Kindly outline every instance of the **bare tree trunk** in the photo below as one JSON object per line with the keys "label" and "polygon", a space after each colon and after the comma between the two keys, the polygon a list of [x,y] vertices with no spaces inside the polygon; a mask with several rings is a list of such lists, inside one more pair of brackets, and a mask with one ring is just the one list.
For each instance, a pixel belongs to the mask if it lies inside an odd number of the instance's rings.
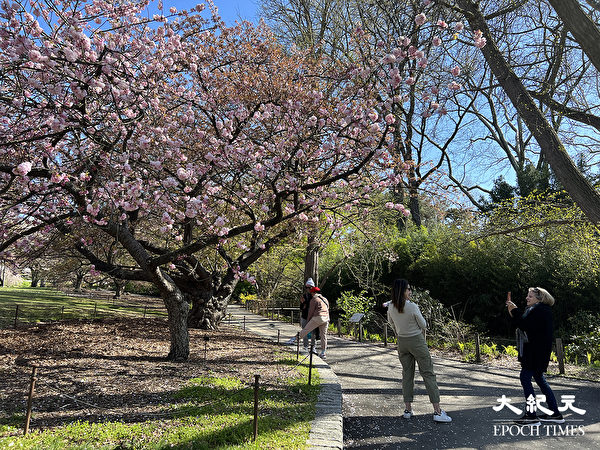
{"label": "bare tree trunk", "polygon": [[190,328],[210,329],[217,329],[221,321],[225,318],[227,305],[231,297],[238,282],[238,280],[233,273],[229,273],[222,279],[218,277],[208,278],[202,282],[191,284],[195,288],[186,290],[186,296],[192,304],[192,309],[190,312],[187,323]]}
{"label": "bare tree trunk", "polygon": [[545,158],[552,168],[558,180],[590,220],[594,223],[600,222],[600,196],[573,163],[557,134],[537,106],[498,48],[477,3],[472,0],[459,0],[458,3],[473,30],[481,30],[488,43],[481,49],[485,58],[496,78],[506,93],[538,143]]}
{"label": "bare tree trunk", "polygon": [[170,350],[167,359],[174,361],[184,361],[188,359],[189,355],[189,335],[187,325],[187,321],[189,309],[189,303],[185,301],[181,292],[177,289],[170,294],[163,298],[166,307],[168,311],[168,322],[170,334]]}
{"label": "bare tree trunk", "polygon": [[311,232],[308,238],[308,242],[306,250],[305,260],[304,277],[303,284],[308,278],[312,278],[315,283],[315,285],[319,286],[319,249],[318,238],[316,232]]}
{"label": "bare tree trunk", "polygon": [[548,0],[551,5],[560,17],[566,27],[580,45],[583,50],[597,70],[600,71],[600,30],[587,14],[584,11],[577,0]]}
{"label": "bare tree trunk", "polygon": [[31,287],[34,288],[38,287],[38,285],[40,281],[40,271],[36,269],[32,268],[30,268],[31,274]]}
{"label": "bare tree trunk", "polygon": [[411,218],[414,224],[419,227],[422,225],[419,196],[418,195],[418,190],[417,186],[413,185],[412,186],[412,182],[409,188],[409,209],[411,214]]}
{"label": "bare tree trunk", "polygon": [[113,280],[115,288],[115,293],[113,297],[114,299],[118,299],[121,298],[122,292],[127,281],[118,279],[113,279]]}
{"label": "bare tree trunk", "polygon": [[155,286],[158,288],[168,312],[168,322],[170,334],[170,349],[166,359],[174,361],[186,361],[189,356],[189,336],[187,323],[190,305],[186,300],[182,292],[171,278],[164,274],[159,267],[152,269],[152,275]]}
{"label": "bare tree trunk", "polygon": [[83,273],[76,273],[76,278],[74,284],[74,290],[77,292],[81,292],[84,275]]}

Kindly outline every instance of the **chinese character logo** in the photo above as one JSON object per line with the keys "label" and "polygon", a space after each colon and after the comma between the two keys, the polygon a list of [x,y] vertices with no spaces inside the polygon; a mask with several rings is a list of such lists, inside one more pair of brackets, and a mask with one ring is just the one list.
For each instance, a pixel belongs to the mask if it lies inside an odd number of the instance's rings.
{"label": "chinese character logo", "polygon": [[[536,413],[538,410],[545,414],[550,415],[554,413],[540,404],[546,401],[546,397],[543,395],[539,395],[535,396],[531,395],[526,399],[526,410],[530,413]],[[561,395],[561,402],[565,405],[557,407],[560,413],[570,410],[577,414],[582,415],[586,414],[586,410],[578,408],[574,406],[575,399],[575,395]],[[494,411],[498,412],[505,407],[512,411],[514,413],[518,415],[522,414],[523,411],[511,404],[511,399],[506,397],[504,394],[502,397],[497,399],[499,405],[492,407]]]}

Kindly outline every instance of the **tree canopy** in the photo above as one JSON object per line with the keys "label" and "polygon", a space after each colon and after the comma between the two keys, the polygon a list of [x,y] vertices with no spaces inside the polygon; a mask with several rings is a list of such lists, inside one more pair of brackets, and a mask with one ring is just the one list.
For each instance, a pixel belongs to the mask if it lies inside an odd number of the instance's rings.
{"label": "tree canopy", "polygon": [[[172,360],[188,358],[187,326],[216,327],[224,315],[224,309],[238,280],[247,278],[247,268],[277,243],[320,221],[339,228],[339,214],[359,207],[374,192],[392,188],[405,168],[397,165],[389,150],[395,120],[390,110],[415,81],[410,72],[396,69],[401,60],[418,60],[425,71],[428,47],[419,50],[406,36],[390,50],[371,44],[358,29],[355,35],[354,61],[342,63],[278,44],[267,27],[244,22],[228,29],[213,10],[207,19],[203,4],[181,13],[172,8],[167,16],[144,17],[144,3],[66,2],[1,3],[0,54],[0,214],[2,218],[0,248],[4,260],[13,260],[46,244],[58,232],[92,263],[94,269],[117,279],[152,282],[160,291],[169,312]],[[453,83],[436,88],[441,93],[457,89]],[[389,202],[388,207],[403,211],[404,205]],[[425,24],[424,16],[417,16],[416,23]],[[118,258],[105,250],[112,247]]]}

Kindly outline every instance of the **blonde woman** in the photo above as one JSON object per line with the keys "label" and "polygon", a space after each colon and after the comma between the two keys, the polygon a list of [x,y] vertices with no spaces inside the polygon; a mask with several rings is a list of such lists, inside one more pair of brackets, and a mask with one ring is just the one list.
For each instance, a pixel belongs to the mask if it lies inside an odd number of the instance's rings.
{"label": "blonde woman", "polygon": [[440,396],[432,361],[424,335],[426,328],[426,322],[416,304],[410,301],[411,289],[407,279],[396,279],[392,289],[392,298],[388,305],[387,317],[394,330],[397,337],[397,343],[398,356],[403,369],[402,376],[402,390],[405,407],[403,417],[408,419],[413,416],[412,405],[414,394],[415,361],[418,365],[420,373],[424,381],[428,395],[434,409],[433,420],[437,422],[451,422],[451,418],[445,411],[440,408]]}
{"label": "blonde woman", "polygon": [[553,413],[537,415],[535,411],[531,412],[526,409],[525,415],[515,422],[521,425],[540,425],[540,422],[564,423],[564,419],[559,411],[554,394],[544,376],[548,366],[551,354],[553,334],[553,324],[551,306],[556,302],[547,290],[537,287],[530,287],[526,299],[526,306],[524,310],[517,307],[511,300],[511,295],[509,291],[506,305],[512,321],[517,327],[517,341],[520,362],[522,367],[520,374],[520,379],[526,401],[531,398],[535,401],[535,395],[532,383],[532,378],[535,380],[546,400],[548,408]]}

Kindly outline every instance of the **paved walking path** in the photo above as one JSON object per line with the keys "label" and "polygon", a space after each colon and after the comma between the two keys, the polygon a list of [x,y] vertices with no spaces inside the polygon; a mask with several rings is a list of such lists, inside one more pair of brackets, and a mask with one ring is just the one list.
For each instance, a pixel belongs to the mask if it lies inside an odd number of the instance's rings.
{"label": "paved walking path", "polygon": [[[454,420],[449,424],[439,424],[432,421],[432,410],[421,377],[416,373],[415,400],[412,405],[416,416],[408,420],[402,418],[401,367],[394,348],[329,336],[326,363],[315,357],[320,375],[324,383],[309,441],[310,448],[384,449],[409,448],[444,449],[512,449],[516,448],[565,449],[600,449],[600,383],[575,380],[560,377],[548,378],[560,406],[565,406],[560,396],[575,395],[573,407],[585,410],[585,414],[579,414],[571,410],[564,412],[566,422],[561,425],[543,425],[537,428],[515,426],[512,421],[518,416],[507,407],[497,412],[492,408],[500,405],[498,399],[505,395],[518,409],[525,407],[517,371],[464,363],[441,358],[433,358],[441,397],[441,405]],[[277,340],[278,329],[282,343],[298,331],[300,327],[267,319],[256,315],[236,305],[229,305],[228,312],[241,321],[246,316],[247,330]]]}

